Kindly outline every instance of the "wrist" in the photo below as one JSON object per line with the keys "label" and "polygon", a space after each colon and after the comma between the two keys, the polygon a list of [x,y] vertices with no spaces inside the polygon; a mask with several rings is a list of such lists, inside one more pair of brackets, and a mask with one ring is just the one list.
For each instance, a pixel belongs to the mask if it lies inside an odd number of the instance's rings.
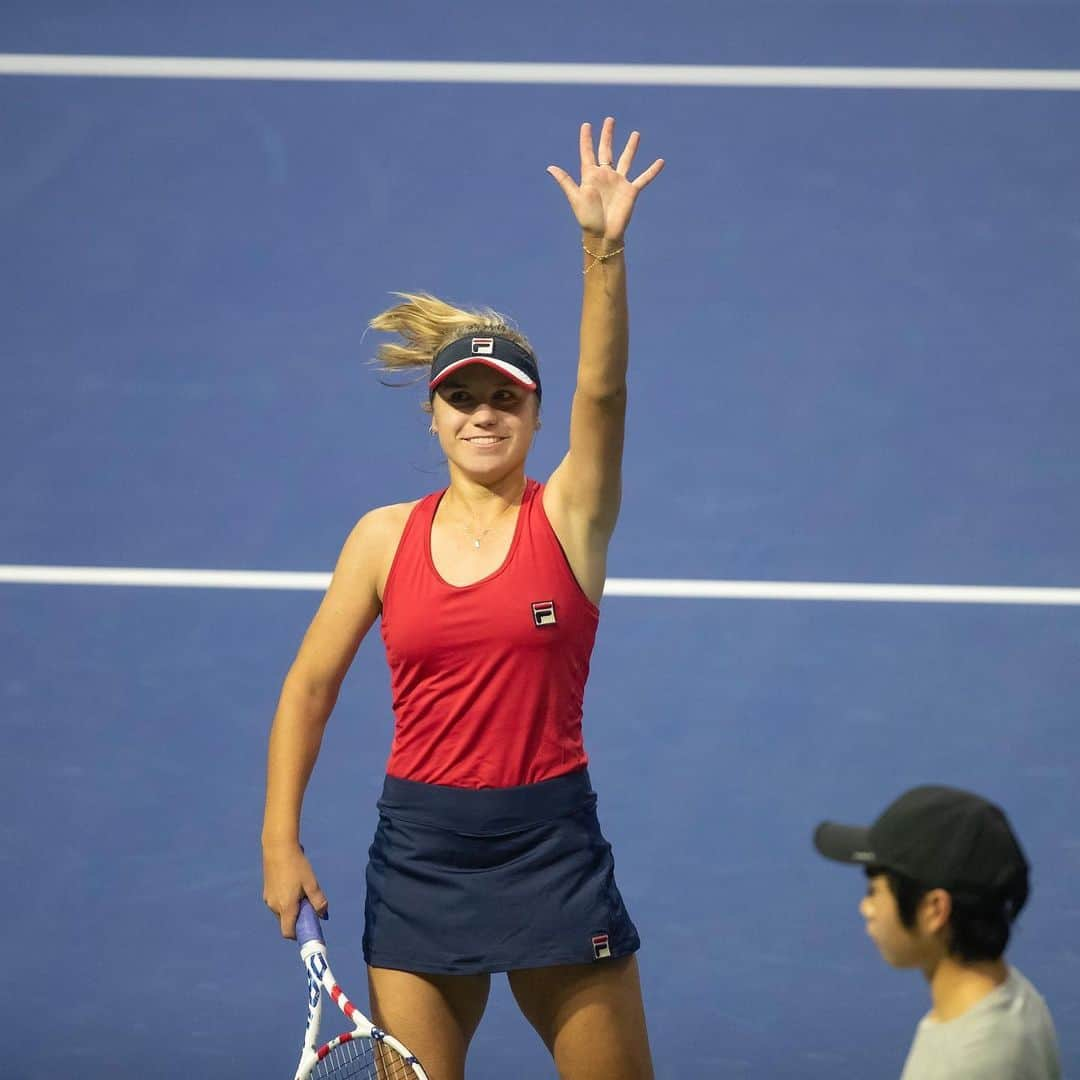
{"label": "wrist", "polygon": [[609,263],[623,265],[622,258],[625,248],[620,240],[613,240],[602,237],[596,237],[591,240],[583,238],[583,274],[587,275],[598,266],[604,266]]}
{"label": "wrist", "polygon": [[587,251],[600,255],[604,255],[624,247],[625,243],[625,236],[610,237],[600,234],[593,233],[582,230],[582,245]]}

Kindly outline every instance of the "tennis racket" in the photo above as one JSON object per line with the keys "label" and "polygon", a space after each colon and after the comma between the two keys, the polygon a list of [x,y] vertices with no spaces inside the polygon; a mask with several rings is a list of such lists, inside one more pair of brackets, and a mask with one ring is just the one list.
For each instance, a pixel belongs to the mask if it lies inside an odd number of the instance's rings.
{"label": "tennis racket", "polygon": [[[349,1000],[336,982],[327,960],[327,950],[319,919],[309,902],[305,898],[301,903],[296,926],[296,935],[307,976],[308,996],[307,1020],[302,1052],[294,1080],[364,1078],[368,1080],[427,1080],[426,1074],[415,1057],[400,1042],[375,1027]],[[328,995],[355,1027],[322,1045],[318,1044],[323,1002]]]}

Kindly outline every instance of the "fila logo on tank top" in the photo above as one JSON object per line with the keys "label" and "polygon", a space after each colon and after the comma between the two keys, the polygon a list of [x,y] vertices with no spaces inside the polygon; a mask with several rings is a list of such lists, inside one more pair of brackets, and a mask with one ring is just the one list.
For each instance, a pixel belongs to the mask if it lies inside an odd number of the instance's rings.
{"label": "fila logo on tank top", "polygon": [[538,627],[548,626],[556,624],[555,604],[551,601],[532,602],[532,611],[534,623]]}
{"label": "fila logo on tank top", "polygon": [[442,491],[420,500],[408,519],[384,588],[381,630],[391,674],[395,732],[387,771],[391,776],[428,783],[477,788],[514,786],[546,780],[586,766],[587,761],[581,735],[582,701],[600,611],[580,589],[542,507],[543,484],[528,480],[508,554],[499,569],[474,584],[453,587],[440,577],[431,558],[430,533]]}

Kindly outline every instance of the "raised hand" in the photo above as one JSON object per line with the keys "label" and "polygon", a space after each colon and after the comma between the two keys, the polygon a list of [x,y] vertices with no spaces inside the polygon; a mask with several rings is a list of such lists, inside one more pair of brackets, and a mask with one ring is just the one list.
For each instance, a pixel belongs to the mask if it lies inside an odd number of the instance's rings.
{"label": "raised hand", "polygon": [[664,165],[663,159],[658,159],[633,181],[628,177],[641,138],[637,130],[631,133],[617,162],[613,156],[615,120],[608,116],[603,124],[597,149],[594,153],[592,129],[590,123],[581,124],[580,135],[581,179],[578,185],[565,170],[552,164],[546,171],[557,181],[567,198],[581,228],[586,234],[614,241],[621,240],[629,223],[638,194],[660,173]]}

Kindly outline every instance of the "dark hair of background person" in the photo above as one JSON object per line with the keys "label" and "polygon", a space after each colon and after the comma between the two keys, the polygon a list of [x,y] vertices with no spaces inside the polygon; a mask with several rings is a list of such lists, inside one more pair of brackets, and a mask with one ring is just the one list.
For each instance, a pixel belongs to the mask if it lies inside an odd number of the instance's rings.
{"label": "dark hair of background person", "polygon": [[[948,952],[956,959],[970,963],[997,960],[1004,952],[1009,942],[1011,926],[1027,898],[980,896],[946,889],[952,898],[952,909],[949,920]],[[902,925],[908,929],[913,929],[919,900],[937,886],[927,885],[886,867],[868,866],[865,871],[868,878],[884,876],[897,903],[898,915]]]}

